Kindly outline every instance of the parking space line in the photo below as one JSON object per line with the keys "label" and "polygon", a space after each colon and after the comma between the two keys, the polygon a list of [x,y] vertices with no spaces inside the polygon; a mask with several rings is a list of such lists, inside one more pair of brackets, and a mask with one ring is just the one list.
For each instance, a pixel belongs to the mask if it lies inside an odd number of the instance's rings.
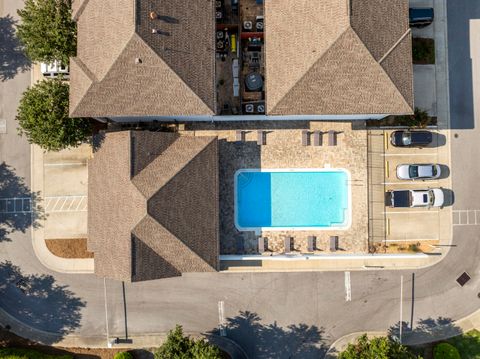
{"label": "parking space line", "polygon": [[387,214],[415,214],[419,213],[430,214],[437,214],[441,212],[437,210],[426,210],[424,211],[385,211],[382,213]]}
{"label": "parking space line", "polygon": [[226,336],[225,318],[224,315],[224,301],[219,301],[218,304],[219,323],[219,326],[220,336]]}
{"label": "parking space line", "polygon": [[[414,185],[418,185],[427,186],[426,181],[401,181],[397,182],[382,182],[382,184],[387,185],[408,185],[410,186]],[[438,184],[438,181],[434,180],[430,180],[429,179],[428,184]]]}
{"label": "parking space line", "polygon": [[[31,204],[31,197],[15,197],[13,198],[0,198],[0,214],[8,214],[27,213],[32,213]],[[16,205],[18,200],[18,206]],[[25,207],[25,203],[27,204]]]}
{"label": "parking space line", "polygon": [[351,280],[350,273],[351,272],[347,271],[345,273],[345,301],[351,301]]}
{"label": "parking space line", "polygon": [[380,155],[385,157],[392,156],[407,156],[405,157],[414,156],[438,156],[438,153],[400,153],[385,153]]}
{"label": "parking space line", "polygon": [[385,242],[404,242],[415,241],[419,242],[428,241],[437,241],[439,240],[438,236],[437,238],[414,238],[396,239],[386,239]]}
{"label": "parking space line", "polygon": [[44,165],[45,167],[54,166],[77,166],[81,165],[83,166],[87,164],[86,162],[67,162],[63,163],[45,163]]}

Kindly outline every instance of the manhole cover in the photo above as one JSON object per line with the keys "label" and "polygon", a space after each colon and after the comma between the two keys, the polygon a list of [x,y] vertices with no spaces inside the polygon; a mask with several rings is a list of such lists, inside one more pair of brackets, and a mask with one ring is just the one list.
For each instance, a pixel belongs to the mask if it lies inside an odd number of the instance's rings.
{"label": "manhole cover", "polygon": [[463,287],[471,278],[467,272],[463,272],[456,280],[459,285]]}

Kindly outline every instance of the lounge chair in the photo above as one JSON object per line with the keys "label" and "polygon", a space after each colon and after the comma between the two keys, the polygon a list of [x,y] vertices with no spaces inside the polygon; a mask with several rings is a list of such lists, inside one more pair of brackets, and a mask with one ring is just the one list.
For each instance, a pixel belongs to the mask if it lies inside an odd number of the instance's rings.
{"label": "lounge chair", "polygon": [[309,252],[313,252],[315,249],[315,236],[308,236],[307,241],[307,251]]}
{"label": "lounge chair", "polygon": [[321,146],[322,144],[322,132],[320,131],[314,131],[313,136],[313,145],[316,146]]}
{"label": "lounge chair", "polygon": [[336,146],[337,144],[336,132],[332,130],[328,131],[328,137],[329,141],[328,142],[329,146]]}
{"label": "lounge chair", "polygon": [[307,146],[309,143],[309,131],[307,130],[302,130],[302,144],[303,146]]}
{"label": "lounge chair", "polygon": [[258,240],[258,252],[259,254],[263,254],[265,251],[265,238],[263,237],[259,237]]}
{"label": "lounge chair", "polygon": [[284,249],[285,253],[290,253],[291,251],[292,242],[292,238],[289,236],[285,236],[284,239]]}
{"label": "lounge chair", "polygon": [[258,130],[257,133],[257,145],[262,146],[262,145],[266,145],[266,135],[265,131],[261,130]]}
{"label": "lounge chair", "polygon": [[330,239],[330,250],[331,252],[335,252],[338,248],[338,236],[331,236]]}
{"label": "lounge chair", "polygon": [[241,130],[237,130],[236,133],[236,142],[244,142],[245,140],[245,132]]}

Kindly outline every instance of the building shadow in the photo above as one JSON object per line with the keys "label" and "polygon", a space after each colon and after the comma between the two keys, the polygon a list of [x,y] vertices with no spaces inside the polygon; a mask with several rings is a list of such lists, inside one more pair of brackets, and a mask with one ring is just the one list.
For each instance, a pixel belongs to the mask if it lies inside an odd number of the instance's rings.
{"label": "building shadow", "polygon": [[[442,340],[463,334],[461,328],[455,325],[452,319],[443,317],[433,318],[419,319],[414,326],[407,322],[402,322],[402,343],[408,345],[418,345]],[[395,339],[399,339],[400,327],[400,323],[398,323],[388,329],[388,335]]]}
{"label": "building shadow", "polygon": [[[242,311],[237,316],[226,319],[226,336],[237,343],[247,354],[251,358],[275,358],[279,359],[286,358],[300,358],[304,359],[313,358],[322,358],[328,349],[328,345],[324,344],[324,330],[315,326],[309,326],[305,324],[292,324],[285,327],[281,327],[275,322],[271,324],[265,324],[261,322],[261,318],[255,313],[247,311]],[[210,334],[219,335],[219,330],[213,330]]]}
{"label": "building shadow", "polygon": [[33,331],[29,333],[29,339],[48,345],[57,342],[80,326],[82,316],[81,311],[87,304],[79,298],[65,285],[59,285],[51,275],[24,274],[19,267],[8,261],[0,262],[0,307],[16,320],[43,333]]}
{"label": "building shadow", "polygon": [[41,199],[38,192],[32,192],[25,182],[24,178],[17,175],[14,168],[4,162],[0,164],[0,242],[5,241],[10,241],[10,234],[17,232],[25,233],[26,230],[32,227],[37,229],[40,225],[40,220],[45,218],[44,212],[39,203]]}
{"label": "building shadow", "polygon": [[2,82],[13,78],[19,72],[23,72],[29,70],[31,66],[31,63],[24,53],[21,45],[16,35],[15,27],[16,22],[11,15],[0,17],[0,79]]}

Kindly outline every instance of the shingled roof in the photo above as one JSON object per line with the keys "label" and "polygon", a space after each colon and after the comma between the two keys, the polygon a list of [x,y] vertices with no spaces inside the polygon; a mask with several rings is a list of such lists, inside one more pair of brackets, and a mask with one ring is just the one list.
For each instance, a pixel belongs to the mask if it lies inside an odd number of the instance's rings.
{"label": "shingled roof", "polygon": [[265,0],[266,99],[267,114],[274,115],[348,114],[405,114],[413,112],[413,70],[411,52],[411,37],[408,20],[408,0],[324,0],[320,1],[302,0]]}
{"label": "shingled roof", "polygon": [[[213,0],[185,0],[165,1],[133,0],[73,0],[72,11],[78,30],[77,57],[72,58],[70,69],[70,115],[74,117],[144,116],[151,115],[213,115],[215,107],[215,57],[214,44],[215,24]],[[152,10],[159,16],[154,19],[149,18]],[[153,28],[158,33],[152,33]]]}
{"label": "shingled roof", "polygon": [[94,252],[95,273],[100,276],[126,281],[138,281],[178,276],[185,272],[201,272],[216,271],[218,267],[219,244],[218,181],[218,156],[217,141],[215,137],[201,137],[181,136],[177,134],[142,131],[124,131],[98,135],[95,139],[97,149],[88,165],[89,174],[88,225],[88,249]]}

